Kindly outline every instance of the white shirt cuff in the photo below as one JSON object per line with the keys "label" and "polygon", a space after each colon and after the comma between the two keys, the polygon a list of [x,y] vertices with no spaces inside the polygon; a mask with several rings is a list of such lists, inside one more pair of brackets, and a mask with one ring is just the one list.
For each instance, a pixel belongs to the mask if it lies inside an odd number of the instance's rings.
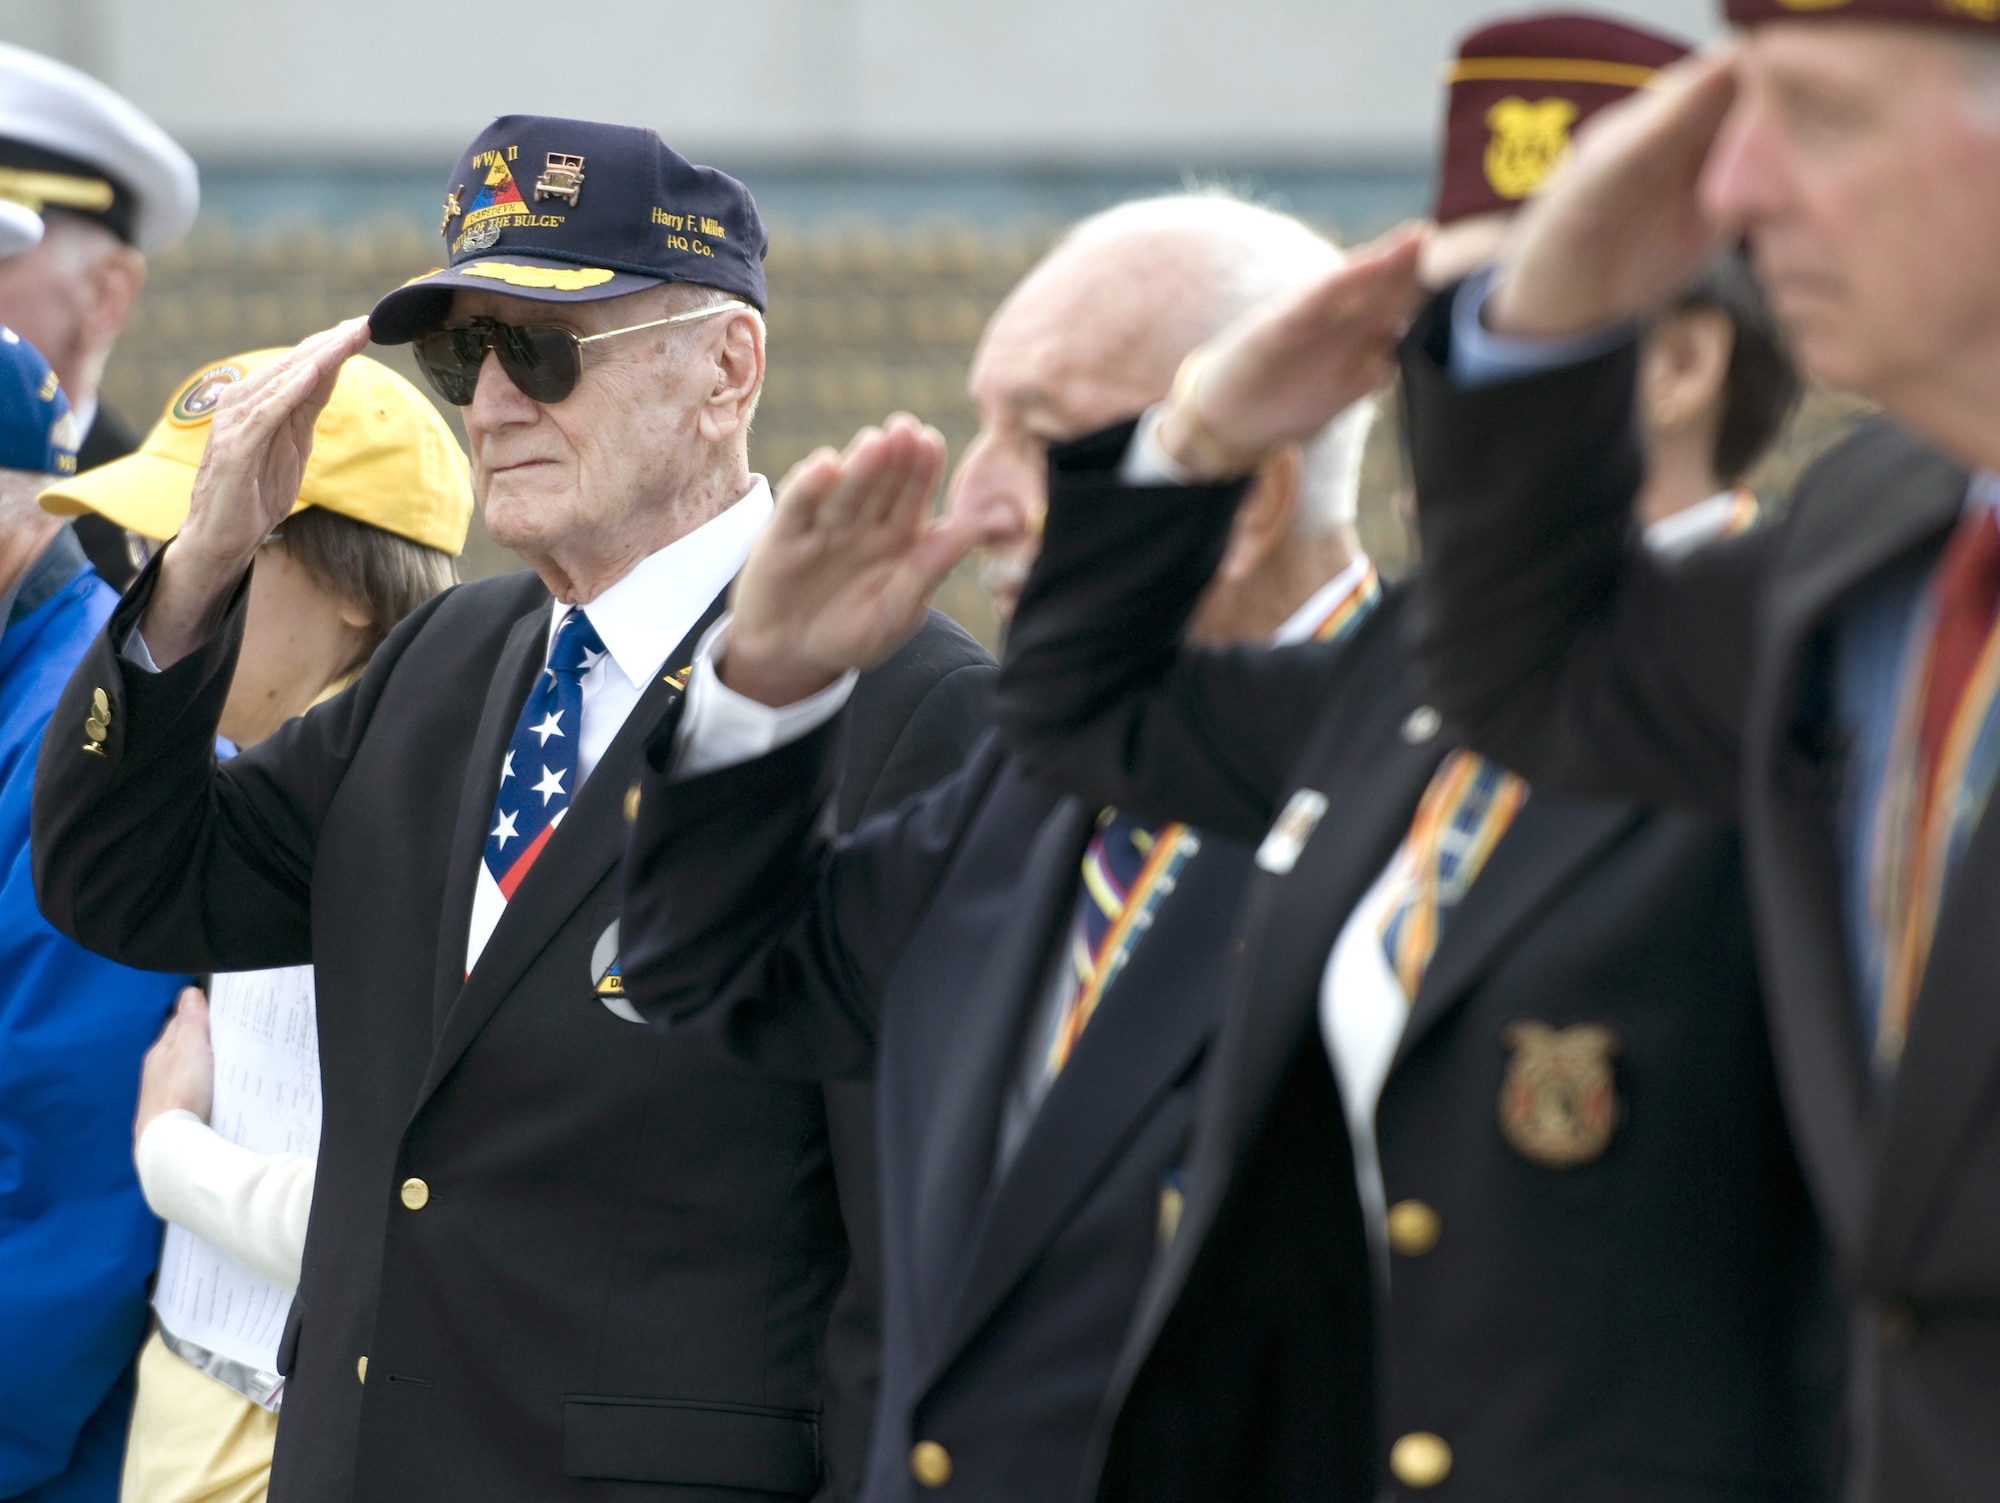
{"label": "white shirt cuff", "polygon": [[139,625],[135,623],[126,636],[120,647],[120,656],[126,661],[149,673],[156,674],[160,671],[143,638]]}
{"label": "white shirt cuff", "polygon": [[291,1293],[297,1287],[316,1174],[315,1159],[295,1154],[258,1154],[228,1141],[190,1111],[174,1110],[155,1118],[141,1134],[134,1157],[143,1194],[155,1214],[194,1233],[256,1274]]}
{"label": "white shirt cuff", "polygon": [[1160,403],[1148,409],[1142,417],[1120,465],[1119,476],[1122,483],[1136,487],[1185,486],[1195,484],[1196,478],[1192,472],[1168,455],[1158,440],[1157,429],[1166,404]]}
{"label": "white shirt cuff", "polygon": [[846,704],[860,675],[851,669],[832,685],[805,699],[783,707],[770,707],[735,692],[722,682],[716,668],[727,645],[726,630],[731,618],[726,614],[707,632],[698,648],[687,691],[686,707],[677,729],[673,781],[684,781],[756,759],[800,739],[833,719]]}
{"label": "white shirt cuff", "polygon": [[1449,369],[1453,383],[1461,389],[1476,389],[1584,363],[1630,341],[1637,331],[1626,323],[1559,339],[1527,339],[1497,334],[1486,328],[1482,317],[1492,290],[1494,268],[1488,266],[1464,280],[1453,300]]}

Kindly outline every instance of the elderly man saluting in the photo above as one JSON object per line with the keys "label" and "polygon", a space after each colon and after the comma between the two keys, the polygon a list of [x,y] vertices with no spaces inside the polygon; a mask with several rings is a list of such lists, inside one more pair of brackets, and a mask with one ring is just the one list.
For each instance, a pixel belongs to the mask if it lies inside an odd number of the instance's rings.
{"label": "elderly man saluting", "polygon": [[[322,1144],[271,1490],[275,1499],[794,1498],[853,1486],[869,1386],[867,1350],[827,1352],[829,1313],[851,1261],[843,1222],[872,1207],[872,1144],[819,1087],[770,1080],[639,1025],[619,989],[616,882],[628,799],[645,744],[678,703],[696,646],[773,504],[747,465],[747,432],[763,378],[764,231],[741,184],[682,160],[650,131],[538,117],[502,117],[474,140],[446,185],[448,266],[383,298],[370,320],[378,340],[416,340],[420,366],[446,399],[464,406],[477,494],[492,532],[535,571],[449,591],[407,619],[352,688],[221,767],[210,749],[238,648],[250,560],[295,498],[315,419],[370,326],[356,320],[308,340],[282,362],[192,397],[216,409],[188,520],[86,656],[52,722],[36,804],[38,894],[57,926],[127,962],[211,971],[315,963],[325,1104]],[[928,784],[956,763],[980,719],[991,665],[941,617],[861,686],[842,822]]]}

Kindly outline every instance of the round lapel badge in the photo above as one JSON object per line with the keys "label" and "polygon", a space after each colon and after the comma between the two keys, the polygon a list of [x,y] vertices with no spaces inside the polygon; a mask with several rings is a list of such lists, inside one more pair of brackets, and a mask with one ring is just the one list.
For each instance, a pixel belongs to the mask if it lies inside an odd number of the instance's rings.
{"label": "round lapel badge", "polygon": [[244,379],[244,371],[236,364],[222,364],[209,368],[192,379],[175,398],[168,411],[169,420],[178,427],[189,428],[201,426],[209,422],[226,388]]}
{"label": "round lapel badge", "polygon": [[621,977],[618,965],[620,924],[615,919],[601,935],[593,950],[590,967],[590,973],[593,991],[609,1012],[623,1020],[642,1025],[646,1021],[624,997]]}
{"label": "round lapel badge", "polygon": [[1558,1029],[1536,1020],[1510,1023],[1500,1037],[1510,1055],[1499,1097],[1499,1125],[1508,1144],[1529,1161],[1550,1169],[1570,1169],[1592,1162],[1605,1152],[1622,1116],[1613,1063],[1621,1048],[1613,1030],[1593,1023]]}

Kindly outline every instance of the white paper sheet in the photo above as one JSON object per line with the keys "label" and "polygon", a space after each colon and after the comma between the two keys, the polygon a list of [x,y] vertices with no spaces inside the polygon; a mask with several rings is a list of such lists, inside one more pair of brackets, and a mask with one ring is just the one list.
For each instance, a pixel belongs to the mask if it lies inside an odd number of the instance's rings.
{"label": "white paper sheet", "polygon": [[[219,1135],[254,1152],[316,1156],[320,1132],[321,1102],[312,969],[292,968],[215,976],[210,998],[211,1037],[216,1065],[211,1125]],[[264,1373],[274,1372],[291,1296],[184,1228],[168,1226],[153,1303],[162,1325],[181,1340]]]}

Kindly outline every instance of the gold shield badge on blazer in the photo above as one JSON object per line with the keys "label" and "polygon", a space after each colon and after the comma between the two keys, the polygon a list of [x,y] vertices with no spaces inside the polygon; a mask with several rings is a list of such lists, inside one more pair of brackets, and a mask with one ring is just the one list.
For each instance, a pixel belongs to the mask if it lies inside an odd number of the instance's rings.
{"label": "gold shield badge on blazer", "polygon": [[1581,1024],[1559,1029],[1535,1020],[1510,1023],[1500,1037],[1510,1056],[1499,1096],[1498,1121],[1507,1143],[1529,1161],[1551,1169],[1575,1168],[1593,1161],[1605,1152],[1623,1114],[1617,1093],[1614,1063],[1620,1049],[1618,1035],[1602,1025]]}

